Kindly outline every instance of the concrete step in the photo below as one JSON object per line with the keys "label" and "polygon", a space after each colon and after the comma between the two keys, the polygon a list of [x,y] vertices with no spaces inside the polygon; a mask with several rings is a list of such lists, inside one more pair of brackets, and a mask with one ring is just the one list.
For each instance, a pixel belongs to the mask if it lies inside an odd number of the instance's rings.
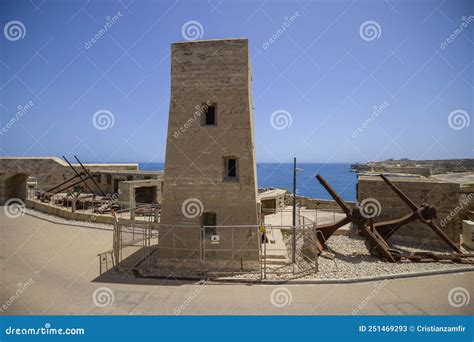
{"label": "concrete step", "polygon": [[267,257],[263,262],[267,265],[278,265],[283,266],[288,264],[289,262],[289,260],[288,259],[270,258]]}
{"label": "concrete step", "polygon": [[266,258],[275,259],[287,259],[287,257],[286,253],[278,253],[278,254],[273,252],[273,250],[270,254],[267,250],[267,252],[265,256]]}

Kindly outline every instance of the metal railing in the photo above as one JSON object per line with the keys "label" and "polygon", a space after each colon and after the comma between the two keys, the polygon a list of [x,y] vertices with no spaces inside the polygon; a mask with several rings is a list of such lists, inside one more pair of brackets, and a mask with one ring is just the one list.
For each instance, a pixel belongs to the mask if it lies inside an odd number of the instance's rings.
{"label": "metal railing", "polygon": [[[303,215],[304,211],[297,212],[297,223],[294,240],[296,240],[295,261],[290,258],[292,254],[293,229],[291,224],[265,224],[265,235],[261,232],[261,227],[252,225],[203,226],[154,224],[150,215],[147,222],[135,221],[131,224],[121,218],[127,211],[137,209],[130,208],[116,213],[116,222],[114,226],[113,263],[109,262],[106,257],[110,257],[110,251],[100,255],[101,261],[107,260],[107,266],[102,262],[101,272],[112,265],[116,270],[123,271],[138,270],[145,275],[158,275],[171,278],[193,276],[204,278],[225,275],[245,274],[261,280],[269,276],[286,274],[290,277],[298,277],[318,271],[318,257],[309,258],[304,251],[308,244],[315,249],[317,238],[314,234],[315,221]],[[338,211],[318,209],[313,217],[326,224],[337,220]]]}
{"label": "metal railing", "polygon": [[[128,272],[138,268],[141,264],[144,268],[149,271],[150,263],[149,257],[153,251],[151,247],[158,243],[159,232],[151,216],[148,217],[148,221],[139,221],[135,220],[130,222],[124,222],[118,215],[114,214],[113,247],[112,253],[114,260],[113,266],[115,270]],[[128,210],[133,210],[133,207]]]}
{"label": "metal railing", "polygon": [[[317,260],[308,260],[301,251],[307,230],[313,227],[313,222],[296,228],[297,252],[296,262],[292,263],[290,258],[292,233],[291,226],[283,226],[267,225],[265,234],[261,231],[261,227],[250,225],[202,226],[168,225],[159,224],[159,228],[136,221],[136,225],[131,227],[126,225],[117,217],[114,228],[113,265],[116,270],[127,272],[134,269],[145,275],[152,275],[172,278],[181,277],[193,277],[210,278],[220,276],[231,276],[243,274],[262,280],[273,274],[291,274],[295,277],[317,271]],[[104,255],[100,255],[101,260],[106,260]],[[101,272],[105,269],[101,265]]]}

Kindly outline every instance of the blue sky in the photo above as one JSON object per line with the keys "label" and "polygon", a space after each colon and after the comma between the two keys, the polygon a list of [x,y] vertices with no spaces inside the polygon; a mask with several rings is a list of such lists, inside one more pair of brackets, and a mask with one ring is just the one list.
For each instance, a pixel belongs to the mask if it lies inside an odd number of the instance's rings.
{"label": "blue sky", "polygon": [[[1,0],[0,21],[2,26],[0,68],[1,112],[0,155],[33,156],[56,156],[76,154],[88,162],[160,162],[164,160],[170,87],[170,43],[187,39],[207,39],[245,37],[249,39],[253,76],[254,112],[257,162],[286,162],[296,156],[300,162],[360,162],[390,158],[430,159],[473,158],[473,123],[474,48],[474,1],[182,1],[103,1]],[[101,130],[93,124],[93,114],[102,110],[110,111],[114,123]],[[197,37],[183,36],[182,28],[191,21],[197,22]],[[85,45],[106,25],[107,19],[114,21],[104,34],[86,49]],[[19,36],[7,28],[17,25]],[[272,121],[272,113],[278,117],[284,121]]]}

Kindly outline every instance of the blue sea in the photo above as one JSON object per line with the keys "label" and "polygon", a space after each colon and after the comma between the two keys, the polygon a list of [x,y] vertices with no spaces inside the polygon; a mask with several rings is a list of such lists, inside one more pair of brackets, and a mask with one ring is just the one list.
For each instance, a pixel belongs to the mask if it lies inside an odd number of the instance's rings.
{"label": "blue sea", "polygon": [[[297,173],[297,194],[304,196],[321,199],[332,199],[326,191],[315,178],[316,174],[320,174],[344,200],[351,201],[355,201],[356,197],[356,186],[357,178],[356,173],[350,171],[350,163],[335,163],[331,164],[315,163],[298,163],[297,167],[304,170]],[[258,188],[264,188],[273,187],[286,189],[292,192],[293,182],[293,163],[257,163]],[[145,170],[156,171],[164,169],[164,163],[139,163],[140,169]]]}

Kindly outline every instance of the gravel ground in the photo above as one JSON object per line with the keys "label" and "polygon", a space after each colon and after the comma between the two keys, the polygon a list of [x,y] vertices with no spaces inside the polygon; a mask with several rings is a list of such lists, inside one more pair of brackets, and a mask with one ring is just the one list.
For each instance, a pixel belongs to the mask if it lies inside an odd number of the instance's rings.
{"label": "gravel ground", "polygon": [[[327,253],[328,257],[334,255],[334,259],[328,258],[322,256],[318,258],[318,272],[315,272],[315,267],[314,263],[308,263],[301,257],[297,257],[297,271],[295,275],[291,273],[293,267],[289,266],[277,269],[273,272],[267,272],[267,279],[272,280],[305,279],[324,280],[337,279],[356,279],[361,278],[390,276],[399,274],[414,273],[430,271],[454,269],[467,267],[474,270],[474,264],[457,264],[449,261],[425,263],[405,262],[391,263],[370,255],[365,245],[365,239],[359,236],[351,229],[349,235],[332,236],[328,241],[327,244],[332,253]],[[430,245],[426,245],[423,249],[416,248],[398,240],[393,246],[406,251],[429,251],[441,253],[451,251],[442,247]],[[463,252],[472,253],[472,252],[463,249]],[[234,276],[237,278],[243,278],[243,276]],[[470,262],[474,262],[472,257]]]}
{"label": "gravel ground", "polygon": [[[405,262],[391,263],[370,255],[365,246],[365,239],[360,237],[348,236],[336,236],[328,240],[328,245],[335,254],[334,261],[323,257],[319,257],[319,273],[304,278],[327,279],[344,279],[390,275],[405,273],[414,273],[428,271],[450,269],[464,267],[468,266],[474,269],[474,265],[470,264],[458,264],[451,262],[435,262],[425,263]],[[417,249],[411,248],[412,252]]]}
{"label": "gravel ground", "polygon": [[[318,267],[319,271],[315,273],[315,265],[306,261],[303,257],[298,255],[296,273],[292,272],[292,266],[278,266],[267,269],[266,280],[289,280],[293,279],[316,280],[336,280],[359,279],[373,277],[393,276],[399,274],[416,273],[430,271],[438,271],[465,268],[474,269],[474,264],[457,264],[449,261],[424,263],[407,262],[391,263],[370,255],[365,245],[365,239],[351,232],[349,236],[333,236],[328,241],[328,246],[332,253],[326,253],[328,257],[318,257]],[[149,275],[162,276],[198,277],[199,273],[190,269],[182,269],[177,273],[176,268],[152,267]],[[260,280],[260,270],[255,272],[223,276],[220,279],[243,280]],[[402,246],[407,250],[421,250],[410,246]],[[423,251],[431,250],[424,247]],[[439,252],[438,248],[431,251]],[[400,243],[396,246],[401,248]],[[462,250],[468,253],[470,251]]]}

